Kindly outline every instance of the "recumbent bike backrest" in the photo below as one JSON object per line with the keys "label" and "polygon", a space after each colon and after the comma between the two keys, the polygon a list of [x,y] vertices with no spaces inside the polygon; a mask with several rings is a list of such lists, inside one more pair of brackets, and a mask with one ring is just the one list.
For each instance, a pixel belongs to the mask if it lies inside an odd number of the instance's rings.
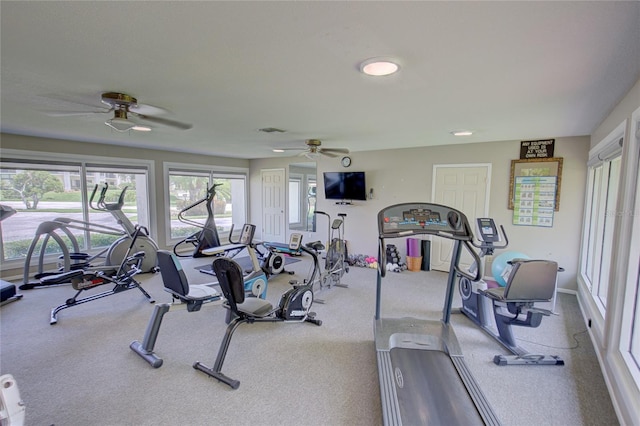
{"label": "recumbent bike backrest", "polygon": [[165,288],[171,293],[181,298],[186,297],[190,292],[188,281],[180,263],[173,253],[165,250],[158,250],[157,255],[158,263]]}
{"label": "recumbent bike backrest", "polygon": [[223,257],[215,258],[212,264],[212,268],[215,273],[224,296],[233,312],[238,312],[238,305],[244,303],[245,299],[245,294],[243,274],[242,269],[238,263],[231,259]]}
{"label": "recumbent bike backrest", "polygon": [[504,301],[547,301],[552,299],[554,294],[558,269],[558,265],[556,261],[519,259],[512,261],[513,265],[504,293]]}

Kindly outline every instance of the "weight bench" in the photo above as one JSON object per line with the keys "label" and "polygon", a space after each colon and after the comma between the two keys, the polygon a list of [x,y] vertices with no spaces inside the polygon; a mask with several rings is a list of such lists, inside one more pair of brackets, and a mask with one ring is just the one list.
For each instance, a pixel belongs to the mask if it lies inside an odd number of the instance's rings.
{"label": "weight bench", "polygon": [[219,300],[221,296],[218,291],[206,284],[190,285],[182,267],[176,255],[166,250],[159,250],[157,254],[160,271],[164,285],[164,290],[170,293],[173,299],[173,303],[159,303],[155,305],[154,310],[151,316],[142,342],[134,341],[130,344],[130,348],[139,355],[153,367],[158,369],[164,361],[154,353],[154,347],[164,315],[171,310],[185,307],[189,313],[199,311],[203,304]]}
{"label": "weight bench", "polygon": [[494,356],[494,363],[500,365],[535,364],[564,365],[564,361],[557,356],[549,356],[532,354],[517,345],[511,326],[539,327],[543,317],[551,315],[551,311],[535,307],[535,303],[551,301],[555,295],[557,275],[559,270],[557,262],[546,260],[522,259],[515,259],[509,262],[511,266],[506,286],[488,289],[480,291],[492,301],[496,325],[503,344],[516,355],[509,356],[499,355]]}

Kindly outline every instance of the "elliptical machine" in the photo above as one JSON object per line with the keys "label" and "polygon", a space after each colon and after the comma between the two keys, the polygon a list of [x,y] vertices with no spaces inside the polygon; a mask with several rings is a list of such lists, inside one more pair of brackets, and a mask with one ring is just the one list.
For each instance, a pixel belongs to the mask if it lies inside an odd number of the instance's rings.
{"label": "elliptical machine", "polygon": [[[94,201],[99,185],[95,185],[89,200],[89,207],[94,210],[109,212],[123,229],[74,219],[61,217],[40,224],[27,252],[24,267],[22,290],[32,289],[36,287],[61,284],[70,282],[49,279],[43,283],[42,278],[59,275],[61,279],[67,279],[64,273],[74,270],[85,270],[102,271],[106,274],[115,272],[130,251],[130,243],[136,234],[135,252],[144,252],[143,262],[140,266],[140,272],[157,272],[157,254],[158,246],[149,235],[137,235],[137,228],[124,213],[122,209],[127,187],[121,191],[117,202],[108,204],[105,200],[109,184],[105,183],[102,187],[98,201],[94,206]],[[120,236],[110,246],[92,255],[80,252],[80,245],[72,230],[79,230],[85,233],[96,233],[106,235]],[[50,239],[54,240],[62,253],[59,257],[58,269],[54,271],[44,271],[45,257]],[[30,266],[35,251],[39,246],[38,268],[34,278],[39,281],[33,282],[29,279],[31,271]],[[104,258],[104,263],[99,266],[91,263],[98,258]]]}
{"label": "elliptical machine", "polygon": [[[511,326],[539,327],[543,316],[549,316],[553,312],[533,306],[537,302],[547,302],[553,297],[557,272],[563,269],[558,267],[556,262],[544,260],[514,259],[510,262],[510,268],[503,273],[507,283],[506,287],[500,287],[496,284],[491,289],[482,278],[482,265],[474,262],[468,271],[473,274],[480,268],[479,280],[473,281],[461,274],[459,281],[459,290],[462,300],[462,307],[459,311],[513,354],[514,356],[496,355],[493,360],[496,365],[564,365],[564,361],[559,357],[531,353],[518,345]],[[472,242],[474,246],[480,249],[479,258],[494,254],[494,249],[505,249],[509,242],[502,224],[499,233],[493,218],[477,218],[476,222],[480,243]],[[489,313],[492,309],[497,333],[493,330]],[[504,239],[504,244],[496,245],[501,239],[500,233]]]}
{"label": "elliptical machine", "polygon": [[[193,246],[194,250],[191,257],[197,258],[207,256],[201,251],[209,248],[221,246],[215,219],[213,208],[214,200],[216,193],[216,188],[223,184],[213,184],[207,191],[207,196],[182,209],[178,214],[178,219],[180,222],[201,228],[201,230],[184,239],[176,244],[173,249],[174,254],[179,257],[189,257],[179,253],[181,246],[185,244],[189,244]],[[208,215],[204,224],[185,217],[186,212],[198,206],[205,202]]]}

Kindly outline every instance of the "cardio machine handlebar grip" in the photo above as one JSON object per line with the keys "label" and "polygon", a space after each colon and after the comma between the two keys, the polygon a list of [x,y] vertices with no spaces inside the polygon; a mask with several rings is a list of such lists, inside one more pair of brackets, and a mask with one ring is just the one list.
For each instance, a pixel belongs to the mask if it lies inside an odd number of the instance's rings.
{"label": "cardio machine handlebar grip", "polygon": [[378,267],[380,274],[381,278],[386,276],[386,251],[384,245],[384,239],[379,237],[378,265]]}
{"label": "cardio machine handlebar grip", "polygon": [[[469,273],[461,269],[457,263],[454,267],[457,273],[467,278],[473,282],[478,281],[482,278],[481,275],[481,269],[483,268],[477,267],[474,274]],[[468,241],[462,241],[463,245],[471,255],[476,265],[480,265],[481,260],[479,256],[473,248],[472,244]]]}

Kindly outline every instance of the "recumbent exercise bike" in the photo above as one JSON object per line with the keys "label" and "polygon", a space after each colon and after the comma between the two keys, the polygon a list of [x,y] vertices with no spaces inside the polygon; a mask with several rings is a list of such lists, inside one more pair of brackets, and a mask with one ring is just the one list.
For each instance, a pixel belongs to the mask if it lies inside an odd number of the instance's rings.
{"label": "recumbent exercise bike", "polygon": [[[293,287],[282,295],[278,307],[274,308],[268,301],[255,297],[251,297],[244,282],[242,268],[234,261],[227,257],[216,257],[213,262],[213,267],[226,300],[223,306],[229,310],[226,320],[228,326],[221,344],[214,367],[210,368],[196,361],[193,367],[236,389],[241,382],[229,378],[221,372],[222,367],[233,333],[241,323],[268,322],[310,322],[319,326],[322,322],[314,318],[316,314],[310,311],[313,301],[312,284],[319,272],[319,261],[315,251],[301,246],[302,234],[292,234],[290,241],[290,248],[301,250],[313,257],[313,271],[310,278],[302,285],[290,280]],[[130,344],[130,348],[156,369],[164,363],[155,353],[154,348],[164,314],[176,307],[186,307],[188,312],[196,312],[206,303],[221,300],[220,292],[207,285],[189,285],[185,274],[176,256],[170,252],[161,250],[158,255],[165,290],[172,294],[174,302],[157,304],[151,317],[142,342],[135,341]]]}
{"label": "recumbent exercise bike", "polygon": [[[467,277],[461,276],[459,282],[459,290],[462,300],[461,312],[475,324],[509,350],[513,355],[496,355],[493,360],[496,365],[564,365],[564,361],[559,357],[531,353],[519,346],[513,333],[512,326],[539,327],[544,316],[552,315],[551,311],[539,308],[534,305],[539,302],[549,302],[555,296],[557,272],[562,270],[556,262],[548,260],[522,259],[512,259],[502,275],[506,278],[506,286],[489,288],[486,281],[481,278],[477,281],[472,281]],[[476,222],[480,243],[472,242],[474,246],[480,249],[480,258],[493,254],[495,249],[505,249],[508,245],[508,239],[502,225],[498,231],[493,218],[477,218]],[[492,308],[497,332],[490,326],[491,318],[489,313]],[[474,272],[483,265],[471,264],[470,272]],[[494,244],[501,241],[500,233],[504,238],[504,242],[501,246]],[[483,276],[480,270],[479,278]]]}

